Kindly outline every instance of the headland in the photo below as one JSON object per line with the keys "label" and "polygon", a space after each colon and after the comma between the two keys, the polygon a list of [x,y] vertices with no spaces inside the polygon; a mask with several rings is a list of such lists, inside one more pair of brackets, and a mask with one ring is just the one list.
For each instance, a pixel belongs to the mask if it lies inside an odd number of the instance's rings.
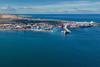
{"label": "headland", "polygon": [[37,32],[51,32],[56,31],[53,29],[57,28],[55,29],[59,28],[57,29],[62,29],[61,32],[64,31],[62,32],[67,33],[72,32],[68,29],[73,28],[85,28],[97,26],[100,26],[100,23],[92,22],[94,21],[88,22],[79,22],[71,21],[61,20],[47,19],[35,18],[24,16],[14,15],[10,14],[12,15],[8,14],[0,14],[0,30],[29,30]]}

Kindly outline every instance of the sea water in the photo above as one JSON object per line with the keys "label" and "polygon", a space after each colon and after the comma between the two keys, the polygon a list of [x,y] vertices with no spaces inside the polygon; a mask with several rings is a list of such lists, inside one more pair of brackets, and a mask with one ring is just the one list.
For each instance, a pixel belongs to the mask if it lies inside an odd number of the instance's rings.
{"label": "sea water", "polygon": [[[100,67],[100,27],[93,27],[89,28],[85,28],[75,29],[70,30],[72,31],[71,33],[67,35],[63,35],[63,33],[57,32],[58,33],[54,32],[42,32],[24,31],[0,31],[0,67]],[[86,20],[85,20],[83,21],[88,21]]]}

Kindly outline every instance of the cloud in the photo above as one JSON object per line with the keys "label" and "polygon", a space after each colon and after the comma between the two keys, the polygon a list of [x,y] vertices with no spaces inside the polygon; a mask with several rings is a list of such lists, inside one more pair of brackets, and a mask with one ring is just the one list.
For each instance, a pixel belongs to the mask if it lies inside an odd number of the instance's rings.
{"label": "cloud", "polygon": [[24,5],[16,6],[4,6],[6,7],[2,6],[4,7],[0,7],[0,10],[2,10],[6,12],[7,11],[12,12],[13,11],[14,12],[15,10],[15,13],[100,13],[100,7],[99,9],[100,3],[100,1],[67,1],[63,2],[60,2],[52,4],[44,5],[38,5],[34,6],[36,5],[32,6],[33,5],[29,6],[22,6]]}
{"label": "cloud", "polygon": [[4,7],[0,7],[0,10],[4,10],[7,11],[5,10],[9,11],[16,10],[16,8],[8,6]]}

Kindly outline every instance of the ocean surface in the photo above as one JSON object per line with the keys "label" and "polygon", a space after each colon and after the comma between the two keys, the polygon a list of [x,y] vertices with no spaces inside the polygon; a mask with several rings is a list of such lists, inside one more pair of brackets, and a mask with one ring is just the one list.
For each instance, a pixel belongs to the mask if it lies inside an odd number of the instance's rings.
{"label": "ocean surface", "polygon": [[[59,32],[49,33],[38,32],[26,31],[0,31],[0,67],[100,67],[100,27],[90,27],[92,28],[87,28],[81,29],[83,28],[77,29],[72,29],[70,34],[66,35],[66,36]],[[46,14],[38,15],[34,14],[33,17],[38,18],[58,19],[64,20],[81,21],[92,21],[99,22],[100,20],[100,15],[78,15],[74,15],[74,16],[70,14],[70,18],[68,19],[69,14],[57,15],[44,15]],[[82,17],[80,18],[79,16],[80,16]]]}
{"label": "ocean surface", "polygon": [[75,21],[90,21],[88,22],[92,21],[96,22],[100,22],[100,14],[23,14],[23,16],[29,16],[34,18],[38,18],[49,19],[57,19],[62,20]]}

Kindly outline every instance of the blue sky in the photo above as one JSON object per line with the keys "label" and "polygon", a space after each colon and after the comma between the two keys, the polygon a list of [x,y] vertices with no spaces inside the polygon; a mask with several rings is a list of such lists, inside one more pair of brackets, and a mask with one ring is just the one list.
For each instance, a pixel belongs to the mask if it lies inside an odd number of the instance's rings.
{"label": "blue sky", "polygon": [[52,13],[50,14],[79,14],[77,13],[82,14],[87,14],[85,13],[89,14],[98,13],[96,14],[100,13],[100,7],[99,9],[100,3],[100,1],[98,0],[0,0],[0,13],[4,13],[17,14],[46,14],[44,13],[48,14]]}

